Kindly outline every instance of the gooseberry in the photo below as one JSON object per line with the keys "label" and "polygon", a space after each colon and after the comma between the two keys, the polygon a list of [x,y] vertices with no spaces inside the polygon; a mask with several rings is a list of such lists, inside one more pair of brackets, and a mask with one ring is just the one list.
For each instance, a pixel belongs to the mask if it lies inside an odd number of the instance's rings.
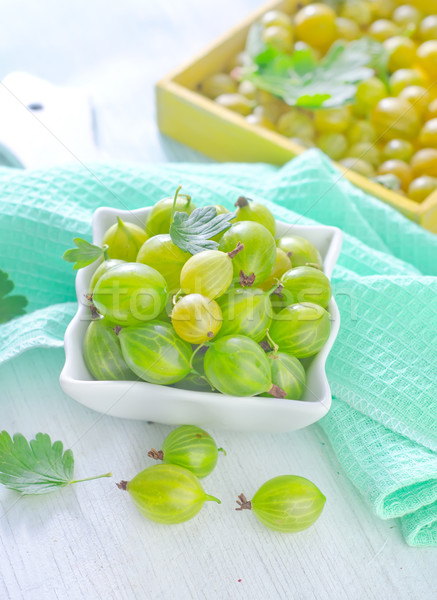
{"label": "gooseberry", "polygon": [[172,326],[160,321],[154,320],[130,327],[120,328],[118,334],[124,359],[130,369],[140,378],[150,383],[166,385],[177,382],[187,376],[191,369],[190,363],[192,352],[191,346],[177,335]]}
{"label": "gooseberry", "polygon": [[120,217],[117,217],[117,223],[111,226],[105,233],[102,243],[108,246],[106,253],[109,258],[113,259],[117,259],[129,262],[135,262],[139,249],[149,237],[144,229],[133,223],[122,221]]}
{"label": "gooseberry", "polygon": [[85,334],[83,345],[83,358],[88,370],[95,379],[100,380],[136,380],[137,378],[127,365],[123,357],[119,340],[114,330],[113,326],[104,319],[96,319],[89,324]]}
{"label": "gooseberry", "polygon": [[[170,227],[170,221],[174,203],[174,197],[168,197],[157,202],[152,208],[146,223],[146,231],[150,238],[151,237],[160,234],[168,234]],[[196,207],[192,202],[190,196],[178,193],[175,205],[175,211],[191,214]]]}
{"label": "gooseberry", "polygon": [[328,278],[321,270],[308,266],[299,266],[291,269],[284,273],[281,279],[282,288],[280,292],[284,297],[284,302],[288,305],[304,302],[312,302],[326,308],[331,297],[331,286]]}
{"label": "gooseberry", "polygon": [[151,267],[137,263],[128,263],[123,262],[107,271],[98,279],[93,291],[93,302],[100,313],[111,321],[119,325],[132,325],[139,322],[156,318],[161,312],[165,306],[168,296],[166,281],[160,273]]}
{"label": "gooseberry", "polygon": [[191,471],[194,475],[200,479],[205,477],[213,471],[217,463],[219,451],[224,452],[223,448],[218,448],[214,440],[208,432],[196,426],[190,425],[182,425],[168,434],[162,445],[162,449],[158,451],[152,448],[148,453],[148,456],[156,460],[162,460],[164,464],[172,464],[177,465]]}
{"label": "gooseberry", "polygon": [[191,256],[190,253],[184,251],[174,244],[169,234],[160,234],[152,237],[145,242],[141,247],[137,256],[136,261],[154,268],[163,276],[167,284],[167,288],[170,293],[175,292],[180,288],[180,276],[183,266]]}
{"label": "gooseberry", "polygon": [[330,334],[330,322],[329,313],[319,305],[311,303],[294,304],[285,308],[275,315],[270,328],[270,335],[272,340],[278,347],[280,351],[288,353],[298,358],[302,358],[311,356],[317,353],[325,344]]}
{"label": "gooseberry", "polygon": [[323,509],[326,499],[317,486],[307,479],[302,477],[290,475],[283,475],[271,479],[262,485],[249,502],[242,493],[237,501],[239,507],[235,510],[251,509],[260,522],[269,528],[279,532],[290,533],[300,531],[309,527],[318,519]]}
{"label": "gooseberry", "polygon": [[177,334],[184,340],[192,344],[202,344],[213,339],[219,332],[223,322],[222,311],[216,301],[196,293],[184,296],[177,301],[171,313],[171,322]]}
{"label": "gooseberry", "polygon": [[181,291],[186,294],[198,293],[209,298],[214,299],[224,294],[232,283],[233,275],[233,261],[238,254],[244,250],[244,244],[234,244],[233,250],[228,252],[223,252],[219,250],[206,250],[193,255],[184,265],[182,269],[180,279]]}
{"label": "gooseberry", "polygon": [[234,277],[244,285],[251,284],[259,285],[270,275],[276,258],[276,249],[274,237],[268,230],[268,229],[259,223],[251,221],[243,221],[233,224],[224,234],[219,245],[219,250],[226,252],[230,252],[239,243],[244,244],[244,251],[237,254],[233,259],[232,264]]}
{"label": "gooseberry", "polygon": [[274,237],[276,233],[276,224],[275,219],[272,213],[265,205],[255,202],[248,198],[240,195],[235,205],[237,207],[235,221],[251,221],[259,223],[265,227]]}
{"label": "gooseberry", "polygon": [[230,335],[218,339],[210,345],[205,355],[204,362],[205,375],[212,386],[224,394],[235,396],[253,396],[269,391],[274,397],[284,397],[284,392],[272,384],[270,365],[264,352],[256,342],[246,336],[238,335]]}
{"label": "gooseberry", "polygon": [[206,494],[202,486],[196,476],[188,470],[177,465],[167,464],[159,464],[147,468],[139,473],[131,481],[122,481],[117,484],[118,488],[129,492],[134,503],[140,512],[149,519],[158,523],[167,524],[175,524],[187,521],[197,515],[206,501],[214,501],[220,504],[220,500],[213,496]]}
{"label": "gooseberry", "polygon": [[316,265],[321,268],[323,263],[321,256],[317,248],[308,240],[300,236],[289,235],[282,237],[277,240],[277,247],[283,250],[290,258],[292,267],[303,266],[308,265],[306,264]]}

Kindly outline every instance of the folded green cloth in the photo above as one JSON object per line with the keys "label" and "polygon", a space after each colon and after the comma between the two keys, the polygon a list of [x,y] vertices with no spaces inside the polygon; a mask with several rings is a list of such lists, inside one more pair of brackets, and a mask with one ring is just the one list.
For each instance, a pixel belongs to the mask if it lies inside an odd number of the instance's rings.
{"label": "folded green cloth", "polygon": [[18,292],[29,298],[28,314],[0,326],[0,363],[33,346],[61,346],[65,328],[75,311],[74,272],[61,258],[75,236],[90,236],[93,210],[104,205],[124,209],[150,205],[162,197],[172,195],[179,184],[193,196],[197,205],[220,203],[230,208],[240,194],[266,201],[276,217],[287,222],[308,224],[315,222],[339,226],[345,232],[342,252],[333,276],[333,288],[342,317],[340,333],[326,365],[334,398],[331,412],[320,422],[347,474],[380,518],[399,518],[406,543],[417,546],[437,545],[437,237],[428,233],[376,199],[361,192],[344,179],[323,155],[313,149],[282,167],[239,164],[207,165],[183,164],[142,166],[97,165],[90,167],[65,167],[39,171],[0,170],[0,268],[8,272]]}

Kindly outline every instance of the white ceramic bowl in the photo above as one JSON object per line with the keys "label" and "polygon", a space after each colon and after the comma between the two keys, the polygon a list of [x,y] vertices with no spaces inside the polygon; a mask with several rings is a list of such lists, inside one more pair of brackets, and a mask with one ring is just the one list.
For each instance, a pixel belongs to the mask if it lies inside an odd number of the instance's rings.
{"label": "white ceramic bowl", "polygon": [[[328,309],[332,319],[331,334],[321,351],[314,357],[307,359],[307,385],[303,398],[299,401],[261,397],[237,397],[214,393],[190,391],[152,384],[142,381],[95,381],[86,368],[82,354],[83,339],[90,320],[90,312],[84,297],[96,265],[93,264],[79,271],[76,280],[76,290],[79,309],[65,332],[65,364],[60,376],[61,388],[72,398],[95,411],[117,417],[144,420],[174,425],[187,424],[244,431],[264,431],[275,432],[296,430],[316,422],[327,413],[331,405],[331,394],[325,370],[326,359],[338,333],[340,318],[335,300],[331,299]],[[290,225],[277,221],[277,235],[293,234],[307,238],[318,248],[323,259],[325,273],[330,278],[341,248],[342,234],[338,228],[326,226],[310,226]],[[128,211],[121,211],[110,208],[100,208],[93,214],[93,243],[100,245],[106,230],[115,223],[117,215],[126,221],[145,222],[150,208]]]}

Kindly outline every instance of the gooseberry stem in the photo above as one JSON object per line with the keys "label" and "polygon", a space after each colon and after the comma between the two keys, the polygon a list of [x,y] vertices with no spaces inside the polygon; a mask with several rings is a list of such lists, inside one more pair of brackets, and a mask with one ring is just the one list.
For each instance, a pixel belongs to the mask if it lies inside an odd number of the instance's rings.
{"label": "gooseberry stem", "polygon": [[214,501],[218,503],[219,504],[221,504],[221,500],[214,496],[206,494],[205,497],[205,501]]}
{"label": "gooseberry stem", "polygon": [[93,321],[94,320],[99,319],[101,315],[100,314],[93,302],[93,295],[92,293],[90,294],[85,294],[85,298],[89,301],[90,304],[88,305],[91,313],[91,317]]}
{"label": "gooseberry stem", "polygon": [[252,287],[254,283],[256,278],[255,273],[251,273],[250,275],[245,275],[244,271],[240,270],[239,277],[239,281],[241,286],[244,287]]}
{"label": "gooseberry stem", "polygon": [[97,479],[102,478],[111,477],[113,476],[112,472],[110,472],[108,473],[102,474],[100,475],[82,479],[76,480],[74,480],[70,482],[71,484],[76,483],[88,481]]}
{"label": "gooseberry stem", "polygon": [[272,339],[269,333],[269,329],[267,329],[266,334],[267,339],[274,352],[277,353],[279,349],[279,347]]}
{"label": "gooseberry stem", "polygon": [[250,510],[252,509],[252,505],[251,501],[246,499],[245,495],[243,493],[238,496],[238,497],[237,501],[236,501],[239,506],[235,510],[239,511],[242,510],[246,509]]}
{"label": "gooseberry stem", "polygon": [[241,208],[247,207],[249,205],[249,201],[251,201],[252,200],[248,198],[243,196],[240,196],[235,204],[236,207]]}
{"label": "gooseberry stem", "polygon": [[275,279],[276,282],[274,286],[266,292],[266,295],[270,295],[274,294],[280,296],[282,296],[283,284],[278,280],[280,279]]}
{"label": "gooseberry stem", "polygon": [[193,366],[193,361],[196,355],[202,348],[207,347],[208,347],[208,344],[206,343],[199,345],[192,353],[189,365],[191,370],[195,372],[202,377],[202,375],[196,371],[194,367]]}
{"label": "gooseberry stem", "polygon": [[306,265],[304,266],[309,266],[317,269],[321,271],[323,271],[322,270],[321,266],[317,263],[314,263],[308,262],[304,264]]}
{"label": "gooseberry stem", "polygon": [[274,384],[273,384],[271,388],[267,392],[276,398],[280,398],[282,399],[286,397],[286,392],[279,387],[278,385]]}
{"label": "gooseberry stem", "polygon": [[172,304],[175,305],[179,299],[179,298],[183,293],[181,288],[173,297],[172,300]]}
{"label": "gooseberry stem", "polygon": [[147,454],[147,456],[155,460],[163,460],[164,456],[164,454],[162,450],[157,451],[156,449],[152,448]]}
{"label": "gooseberry stem", "polygon": [[268,341],[264,340],[260,342],[259,343],[260,347],[266,352],[271,352],[273,349],[270,345]]}
{"label": "gooseberry stem", "polygon": [[173,222],[174,214],[176,210],[176,204],[179,193],[182,188],[182,186],[179,186],[176,190],[174,197],[172,208],[170,216],[170,226]]}
{"label": "gooseberry stem", "polygon": [[220,446],[217,450],[218,452],[222,452],[226,457],[227,455],[227,454],[225,450],[221,447]]}
{"label": "gooseberry stem", "polygon": [[227,253],[230,258],[232,259],[240,252],[244,249],[244,244],[240,242],[238,242],[236,248],[232,251]]}

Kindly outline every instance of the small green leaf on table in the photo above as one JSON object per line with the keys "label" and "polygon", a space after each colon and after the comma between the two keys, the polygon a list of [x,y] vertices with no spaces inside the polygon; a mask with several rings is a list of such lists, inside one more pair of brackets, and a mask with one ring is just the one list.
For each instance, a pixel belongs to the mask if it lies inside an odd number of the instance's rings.
{"label": "small green leaf on table", "polygon": [[73,480],[74,462],[73,454],[71,450],[64,451],[62,442],[57,441],[52,444],[49,434],[37,433],[34,439],[29,443],[23,435],[18,433],[12,437],[5,431],[1,431],[0,436],[0,483],[4,485],[9,489],[25,494],[42,494],[51,492],[58,488],[82,481],[112,476],[111,473],[80,480]]}

